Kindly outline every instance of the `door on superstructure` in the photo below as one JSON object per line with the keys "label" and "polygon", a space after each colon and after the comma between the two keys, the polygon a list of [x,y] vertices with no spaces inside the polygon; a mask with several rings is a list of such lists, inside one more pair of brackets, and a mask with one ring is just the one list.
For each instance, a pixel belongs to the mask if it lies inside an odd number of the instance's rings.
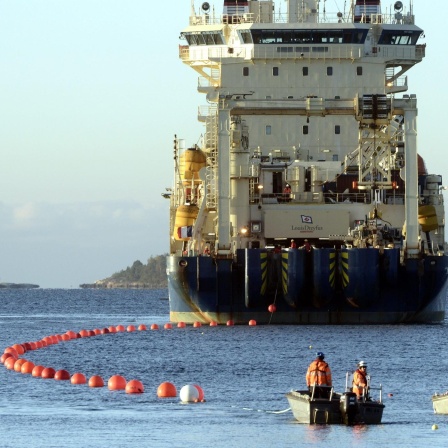
{"label": "door on superstructure", "polygon": [[273,193],[276,194],[282,194],[284,186],[283,185],[283,172],[273,172],[272,184],[273,186]]}

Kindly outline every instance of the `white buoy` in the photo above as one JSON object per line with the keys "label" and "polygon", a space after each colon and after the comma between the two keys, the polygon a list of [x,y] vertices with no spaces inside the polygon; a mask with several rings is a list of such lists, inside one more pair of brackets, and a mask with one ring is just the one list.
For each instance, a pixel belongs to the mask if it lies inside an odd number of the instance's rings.
{"label": "white buoy", "polygon": [[199,392],[197,388],[193,385],[186,385],[181,388],[179,396],[180,396],[180,400],[185,403],[190,402],[197,402],[199,398]]}
{"label": "white buoy", "polygon": [[433,430],[437,430],[438,429],[438,425],[437,424],[433,424],[432,429]]}

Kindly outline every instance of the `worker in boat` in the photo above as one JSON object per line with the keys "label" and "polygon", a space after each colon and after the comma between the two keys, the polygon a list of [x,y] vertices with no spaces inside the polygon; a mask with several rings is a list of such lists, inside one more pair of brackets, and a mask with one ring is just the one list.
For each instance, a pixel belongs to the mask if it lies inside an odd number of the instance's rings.
{"label": "worker in boat", "polygon": [[306,383],[311,393],[314,388],[314,396],[317,398],[328,398],[329,396],[330,390],[325,387],[317,387],[320,386],[332,386],[332,377],[330,368],[327,362],[324,361],[325,356],[323,352],[317,352],[315,360],[311,362],[306,373]]}
{"label": "worker in boat", "polygon": [[296,249],[297,247],[297,246],[294,239],[291,239],[291,241],[290,248],[292,249]]}
{"label": "worker in boat", "polygon": [[359,400],[364,395],[366,398],[368,394],[367,366],[367,363],[364,361],[359,361],[357,370],[353,373],[353,380],[352,391],[356,394]]}
{"label": "worker in boat", "polygon": [[283,193],[283,198],[285,202],[289,202],[291,199],[291,188],[289,184],[287,183],[284,188]]}
{"label": "worker in boat", "polygon": [[306,238],[304,241],[304,245],[301,247],[306,250],[305,251],[309,253],[309,251],[310,253],[312,248],[308,240]]}
{"label": "worker in boat", "polygon": [[203,256],[210,256],[210,248],[207,246],[206,245],[203,252]]}

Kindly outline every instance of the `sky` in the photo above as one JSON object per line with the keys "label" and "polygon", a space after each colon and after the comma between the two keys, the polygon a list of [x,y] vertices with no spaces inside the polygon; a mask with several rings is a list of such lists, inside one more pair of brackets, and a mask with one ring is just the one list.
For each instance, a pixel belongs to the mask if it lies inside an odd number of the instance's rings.
{"label": "sky", "polygon": [[[0,282],[35,283],[44,288],[73,288],[105,278],[132,265],[137,259],[145,263],[150,257],[169,252],[169,202],[160,195],[172,184],[173,142],[175,133],[189,145],[199,142],[203,127],[197,120],[198,107],[206,104],[205,97],[197,92],[197,74],[181,62],[178,56],[179,34],[187,25],[191,9],[191,0],[160,2],[152,0],[0,0]],[[417,94],[419,111],[418,122],[419,153],[423,156],[430,172],[442,175],[448,185],[448,150],[443,133],[448,97],[444,86],[448,72],[443,18],[448,9],[447,2],[414,0],[415,23],[425,30],[426,59],[408,72],[409,93]],[[326,1],[326,12],[344,8],[343,0]],[[220,1],[208,1],[220,13],[223,5]],[[275,5],[286,13],[286,2],[279,0]],[[391,6],[383,0],[383,8]],[[197,10],[202,2],[195,1]]]}

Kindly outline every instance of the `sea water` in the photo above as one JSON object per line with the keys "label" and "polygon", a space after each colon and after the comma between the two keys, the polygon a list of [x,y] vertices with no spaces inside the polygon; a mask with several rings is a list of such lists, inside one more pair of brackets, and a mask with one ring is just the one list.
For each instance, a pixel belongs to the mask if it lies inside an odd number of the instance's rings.
{"label": "sea water", "polygon": [[[435,391],[442,392],[448,389],[447,322],[431,325],[357,326],[289,326],[279,325],[194,327],[163,329],[169,319],[167,290],[37,290],[0,290],[0,352],[12,344],[39,340],[46,336],[85,329],[145,324],[148,331],[124,332],[71,340],[24,353],[23,357],[37,364],[65,370],[103,377],[107,387],[97,388],[34,377],[9,370],[0,364],[0,447],[143,447],[296,447],[313,445],[325,447],[377,446],[388,447],[443,447],[448,445],[448,416],[433,414],[431,396]],[[323,351],[333,372],[333,383],[338,391],[344,391],[346,372],[353,370],[360,359],[367,361],[373,387],[382,385],[385,406],[382,424],[374,426],[312,425],[297,424],[290,410],[284,393],[305,386],[305,372],[317,351]],[[204,390],[206,402],[182,404],[179,398],[157,398],[157,388],[164,381],[172,382],[179,392],[184,385],[197,384]],[[127,394],[123,391],[108,391],[107,380],[114,374],[141,381],[145,389],[143,394]],[[152,323],[159,324],[160,330],[149,330]]]}

